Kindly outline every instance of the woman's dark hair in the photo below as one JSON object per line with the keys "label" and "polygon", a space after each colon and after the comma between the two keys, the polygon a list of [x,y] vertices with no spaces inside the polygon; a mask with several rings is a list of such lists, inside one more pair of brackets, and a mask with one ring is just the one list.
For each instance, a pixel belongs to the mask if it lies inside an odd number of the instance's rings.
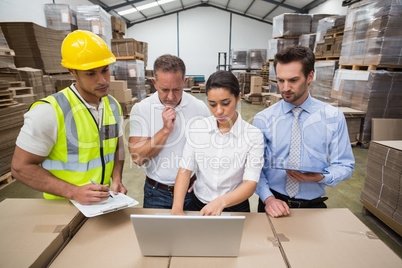
{"label": "woman's dark hair", "polygon": [[236,99],[238,98],[240,93],[240,89],[238,80],[231,72],[221,70],[223,71],[218,71],[212,74],[208,79],[206,85],[206,94],[208,94],[208,91],[215,88],[224,88],[228,90],[234,95]]}

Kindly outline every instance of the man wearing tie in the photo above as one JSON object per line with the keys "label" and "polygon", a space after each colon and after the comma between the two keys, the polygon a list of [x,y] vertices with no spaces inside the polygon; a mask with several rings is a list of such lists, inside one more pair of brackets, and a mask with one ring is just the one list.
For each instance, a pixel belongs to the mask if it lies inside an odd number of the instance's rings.
{"label": "man wearing tie", "polygon": [[291,214],[289,208],[326,208],[325,202],[325,186],[334,186],[344,180],[349,179],[354,169],[354,158],[351,147],[346,123],[343,113],[334,107],[311,97],[308,91],[308,86],[314,78],[314,66],[315,58],[313,52],[308,48],[298,45],[282,49],[275,55],[274,66],[277,76],[278,85],[283,99],[274,105],[262,111],[255,116],[253,124],[261,130],[264,136],[265,146],[265,162],[256,191],[260,198],[258,212],[267,212],[272,218]]}

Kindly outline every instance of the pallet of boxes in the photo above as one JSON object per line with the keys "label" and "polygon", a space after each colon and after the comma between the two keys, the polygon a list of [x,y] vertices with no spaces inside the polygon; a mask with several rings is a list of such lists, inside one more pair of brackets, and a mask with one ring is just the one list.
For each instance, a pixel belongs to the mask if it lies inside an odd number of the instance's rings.
{"label": "pallet of boxes", "polygon": [[19,81],[19,74],[15,67],[14,60],[15,55],[14,50],[10,49],[0,27],[0,126],[0,151],[2,152],[0,156],[0,190],[14,181],[11,175],[11,162],[15,147],[16,138],[23,124],[24,119],[23,115],[29,107],[25,104],[16,102],[14,99],[15,94],[27,90],[33,90],[31,89],[21,89],[24,83]]}
{"label": "pallet of boxes", "polygon": [[402,53],[401,49],[402,39],[399,28],[402,19],[398,11],[402,10],[401,3],[393,1],[367,1],[350,5],[346,17],[339,67],[335,74],[331,97],[337,101],[339,105],[362,111],[366,114],[359,139],[360,144],[368,145],[371,139],[372,118],[402,118],[402,92],[400,88],[402,77]]}
{"label": "pallet of boxes", "polygon": [[[285,13],[286,14],[279,15],[273,18],[273,30],[272,35],[273,39],[269,40],[268,47],[269,76],[269,92],[274,93],[279,93],[277,84],[277,80],[273,62],[275,54],[281,50],[287,47],[298,44],[300,35],[306,34],[310,34],[311,28],[311,22],[312,20],[311,15],[307,14]],[[273,103],[269,104],[272,105]]]}
{"label": "pallet of boxes", "polygon": [[[117,61],[114,65],[114,78],[116,82],[112,82],[111,83],[111,95],[117,98],[122,107],[124,117],[129,116],[132,106],[137,102],[147,97],[146,82],[145,72],[146,66],[144,59],[144,50],[147,54],[147,46],[144,42],[140,42],[132,38],[125,38],[123,37],[125,30],[125,22],[117,18],[113,18],[112,23],[113,35],[115,38],[111,40],[112,53],[116,56]],[[128,91],[131,91],[131,100],[129,97]],[[116,87],[112,84],[116,83]]]}
{"label": "pallet of boxes", "polygon": [[[364,207],[400,235],[402,235],[402,220],[401,185],[400,180],[402,172],[401,161],[402,149],[400,141],[378,141],[373,132],[376,121],[380,119],[388,121],[380,127],[383,132],[389,132],[396,127],[395,120],[402,120],[402,93],[401,89],[402,73],[402,53],[401,49],[402,39],[400,32],[402,4],[398,1],[362,1],[349,6],[346,17],[339,67],[335,74],[333,90],[330,95],[343,105],[366,113],[359,138],[359,142],[369,148],[367,164],[366,179],[361,198]],[[398,133],[402,132],[399,126]]]}
{"label": "pallet of boxes", "polygon": [[244,95],[244,99],[252,104],[261,104],[262,98],[262,77],[258,76],[254,76],[250,78],[250,93]]}

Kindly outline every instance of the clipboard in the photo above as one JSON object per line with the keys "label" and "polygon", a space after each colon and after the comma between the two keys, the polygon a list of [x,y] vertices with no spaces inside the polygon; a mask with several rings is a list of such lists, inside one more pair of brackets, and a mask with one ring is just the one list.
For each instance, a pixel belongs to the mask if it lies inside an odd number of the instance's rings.
{"label": "clipboard", "polygon": [[283,170],[288,170],[297,171],[305,173],[316,173],[325,174],[329,174],[329,172],[323,169],[311,167],[301,167],[297,169],[293,168],[285,167],[271,166],[270,168],[274,169]]}
{"label": "clipboard", "polygon": [[101,202],[90,205],[82,205],[77,202],[73,200],[69,200],[87,217],[92,217],[105,214],[123,209],[137,205],[139,202],[132,198],[119,192],[117,195],[113,194],[113,191],[110,191],[110,193],[113,197]]}

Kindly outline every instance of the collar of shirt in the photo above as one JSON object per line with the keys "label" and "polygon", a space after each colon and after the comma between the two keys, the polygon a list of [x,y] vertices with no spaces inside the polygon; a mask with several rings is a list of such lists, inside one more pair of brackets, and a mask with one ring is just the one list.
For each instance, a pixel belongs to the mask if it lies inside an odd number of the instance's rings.
{"label": "collar of shirt", "polygon": [[[179,105],[175,107],[175,110],[178,111],[182,109],[189,104],[189,101],[187,93],[183,91],[182,98]],[[156,108],[161,109],[163,110],[165,107],[160,100],[158,94],[157,90],[150,98],[153,98],[151,99],[152,103],[153,103],[157,105]]]}
{"label": "collar of shirt", "polygon": [[[237,111],[238,116],[234,124],[228,133],[226,133],[226,134],[230,133],[234,135],[235,137],[239,137],[241,134],[241,122],[243,121],[241,116],[239,112]],[[211,126],[210,132],[216,132],[221,133],[218,127],[218,123],[215,117],[213,116],[212,116],[208,118],[210,120]],[[225,134],[221,134],[224,135],[226,135]]]}
{"label": "collar of shirt", "polygon": [[[310,114],[311,114],[312,110],[311,109],[313,100],[309,92],[307,99],[299,106],[298,107],[300,107],[305,111]],[[297,107],[297,106],[294,105],[290,103],[283,101],[282,102],[282,110],[284,114],[290,113],[293,108]]]}
{"label": "collar of shirt", "polygon": [[91,105],[85,101],[85,100],[80,94],[77,89],[76,89],[74,84],[73,83],[70,87],[79,97],[87,108],[91,110],[99,111],[99,110],[103,109],[103,100],[101,97],[98,107]]}

